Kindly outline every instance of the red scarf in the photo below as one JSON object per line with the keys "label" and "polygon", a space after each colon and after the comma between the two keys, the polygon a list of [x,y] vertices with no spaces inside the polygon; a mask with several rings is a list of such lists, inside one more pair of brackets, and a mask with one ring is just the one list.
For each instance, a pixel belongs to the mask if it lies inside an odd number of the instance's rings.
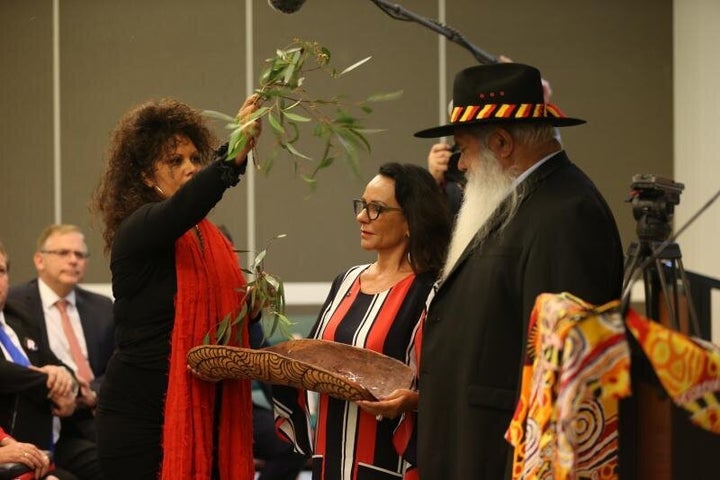
{"label": "red scarf", "polygon": [[[212,223],[205,219],[198,224],[198,229],[191,229],[177,240],[175,253],[177,284],[174,327],[172,332],[168,390],[166,396],[161,480],[210,480],[213,455],[213,420],[220,422],[219,443],[216,449],[221,480],[251,480],[254,476],[252,426],[252,411],[250,382],[245,380],[228,381],[223,384],[220,412],[215,412],[216,384],[194,378],[186,369],[186,356],[189,349],[202,343],[207,332],[214,329],[227,314],[237,315],[245,299],[244,288],[246,283],[238,264],[237,258],[228,241]],[[242,326],[242,346],[248,346],[247,321]],[[198,232],[203,246],[198,241]]]}

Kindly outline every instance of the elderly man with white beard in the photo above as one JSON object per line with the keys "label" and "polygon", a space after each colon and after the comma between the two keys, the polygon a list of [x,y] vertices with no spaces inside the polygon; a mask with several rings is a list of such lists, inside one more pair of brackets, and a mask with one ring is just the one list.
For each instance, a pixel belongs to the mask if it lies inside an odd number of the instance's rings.
{"label": "elderly man with white beard", "polygon": [[510,479],[512,452],[504,437],[518,399],[520,375],[526,349],[528,320],[538,293],[567,291],[591,303],[600,304],[619,298],[623,271],[623,251],[612,212],[591,180],[569,160],[553,128],[582,124],[582,120],[566,117],[556,106],[544,103],[540,71],[527,65],[508,63],[470,67],[458,73],[454,82],[453,107],[448,124],[418,132],[416,136],[430,138],[453,134],[461,153],[459,167],[467,172],[468,182],[445,266],[430,303],[423,332],[419,378],[418,449],[420,479]]}

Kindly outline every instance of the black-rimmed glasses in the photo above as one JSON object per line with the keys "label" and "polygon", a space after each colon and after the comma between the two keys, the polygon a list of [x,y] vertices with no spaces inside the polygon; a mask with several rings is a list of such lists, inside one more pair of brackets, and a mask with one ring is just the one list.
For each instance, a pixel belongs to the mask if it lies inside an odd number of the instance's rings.
{"label": "black-rimmed glasses", "polygon": [[383,212],[388,211],[402,211],[401,208],[385,206],[377,203],[372,202],[368,203],[363,200],[357,199],[353,201],[354,211],[356,215],[360,214],[363,211],[365,211],[367,216],[370,221],[376,220]]}
{"label": "black-rimmed glasses", "polygon": [[58,256],[62,258],[66,258],[70,256],[70,255],[74,255],[76,259],[83,260],[89,258],[90,254],[85,252],[77,251],[66,249],[57,249],[55,250],[41,250],[41,253],[54,255]]}

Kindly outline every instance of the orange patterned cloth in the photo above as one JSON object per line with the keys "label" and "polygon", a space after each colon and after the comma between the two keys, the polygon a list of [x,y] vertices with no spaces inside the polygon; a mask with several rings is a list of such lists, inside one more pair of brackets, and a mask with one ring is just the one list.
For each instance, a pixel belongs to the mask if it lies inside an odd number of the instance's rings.
{"label": "orange patterned cloth", "polygon": [[618,399],[630,395],[630,357],[622,319],[616,308],[617,302],[596,308],[567,293],[538,295],[530,320],[527,356],[523,370],[520,396],[513,419],[506,433],[506,439],[514,446],[513,479],[575,479],[579,478],[610,479],[618,478]]}
{"label": "orange patterned cloth", "polygon": [[643,317],[631,310],[626,317],[627,327],[637,340],[667,393],[677,405],[690,413],[690,421],[706,430],[720,434],[720,348],[703,340],[689,337]]}

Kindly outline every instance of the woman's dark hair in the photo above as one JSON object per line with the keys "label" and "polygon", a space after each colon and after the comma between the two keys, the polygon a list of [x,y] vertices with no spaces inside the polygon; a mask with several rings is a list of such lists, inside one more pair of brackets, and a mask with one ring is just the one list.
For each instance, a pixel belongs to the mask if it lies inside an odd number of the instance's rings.
{"label": "woman's dark hair", "polygon": [[450,213],[440,188],[430,173],[422,167],[412,164],[401,164],[392,162],[381,165],[378,173],[395,181],[395,197],[403,211],[409,225],[409,253],[411,266],[416,274],[427,272],[437,275],[443,266],[450,239],[452,222]]}
{"label": "woman's dark hair", "polygon": [[184,136],[191,140],[199,152],[203,163],[207,163],[212,157],[214,137],[206,125],[201,114],[184,103],[171,99],[162,99],[147,102],[136,107],[124,114],[113,131],[107,154],[106,168],[99,185],[94,193],[90,210],[101,217],[105,226],[103,233],[106,254],[109,250],[121,222],[142,205],[160,200],[158,193],[146,184],[145,179],[152,178],[156,164],[175,151],[178,136]]}

